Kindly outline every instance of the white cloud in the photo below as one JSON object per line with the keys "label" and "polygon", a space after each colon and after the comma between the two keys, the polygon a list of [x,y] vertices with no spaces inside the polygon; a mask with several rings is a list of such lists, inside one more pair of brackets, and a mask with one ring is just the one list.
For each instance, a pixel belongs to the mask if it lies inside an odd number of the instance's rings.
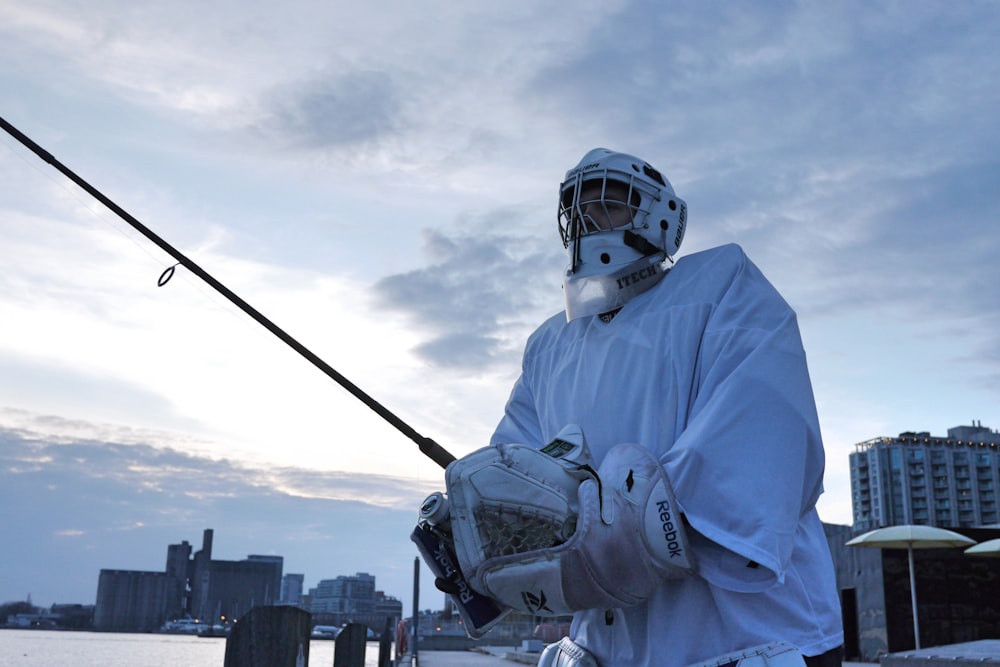
{"label": "white cloud", "polygon": [[[322,579],[364,571],[374,574],[380,589],[410,605],[413,569],[400,564],[409,564],[416,552],[407,537],[415,519],[415,508],[429,489],[408,479],[317,471],[290,467],[269,471],[235,462],[194,456],[167,448],[65,437],[56,441],[36,432],[0,427],[0,507],[16,508],[4,513],[5,528],[18,536],[16,548],[8,550],[5,570],[0,575],[0,600],[18,599],[29,581],[35,603],[74,602],[93,605],[98,575],[102,568],[160,571],[167,546],[185,539],[195,543],[204,528],[216,530],[215,558],[240,559],[251,553],[272,553],[284,557],[285,571],[306,573],[308,586]],[[73,549],[76,556],[67,567],[65,549]],[[24,511],[24,498],[31,498],[31,512]]]}

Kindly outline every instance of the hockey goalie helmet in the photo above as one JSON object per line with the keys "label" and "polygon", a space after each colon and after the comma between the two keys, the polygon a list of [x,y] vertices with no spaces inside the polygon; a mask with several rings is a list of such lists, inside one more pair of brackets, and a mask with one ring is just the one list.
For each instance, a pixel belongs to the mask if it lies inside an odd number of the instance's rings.
{"label": "hockey goalie helmet", "polygon": [[588,152],[576,167],[570,169],[561,185],[558,218],[560,232],[570,260],[564,279],[568,319],[613,311],[635,296],[659,282],[683,240],[686,220],[686,203],[676,196],[669,182],[652,166],[637,157],[598,147]]}

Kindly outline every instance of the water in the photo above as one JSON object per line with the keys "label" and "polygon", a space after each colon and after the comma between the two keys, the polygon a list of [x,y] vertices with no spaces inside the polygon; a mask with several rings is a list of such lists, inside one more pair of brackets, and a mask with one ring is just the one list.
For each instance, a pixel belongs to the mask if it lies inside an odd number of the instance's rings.
{"label": "water", "polygon": [[[205,638],[181,635],[99,633],[60,631],[0,629],[0,667],[223,667],[226,640],[222,638]],[[310,653],[309,666],[314,667],[333,667],[334,642],[329,640],[310,641]],[[377,667],[379,642],[367,642],[364,667]]]}

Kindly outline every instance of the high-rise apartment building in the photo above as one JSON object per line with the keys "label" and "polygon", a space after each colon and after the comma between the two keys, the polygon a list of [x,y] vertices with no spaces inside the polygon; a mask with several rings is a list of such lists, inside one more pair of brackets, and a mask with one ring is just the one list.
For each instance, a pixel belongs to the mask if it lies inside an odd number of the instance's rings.
{"label": "high-rise apartment building", "polygon": [[375,589],[375,577],[366,573],[358,573],[352,576],[339,576],[334,579],[321,580],[316,587],[309,590],[308,606],[316,624],[340,626],[348,622],[364,623],[375,632],[381,632],[385,627],[388,619],[393,627],[398,619],[402,617],[402,602]]}
{"label": "high-rise apartment building", "polygon": [[905,432],[896,437],[881,437],[857,443],[850,459],[854,532],[862,532],[890,525],[915,524],[954,528],[997,525],[1000,520],[1000,502],[996,496],[1000,487],[1000,434],[975,421],[972,426],[961,426],[949,429],[947,437],[931,436],[929,432]]}
{"label": "high-rise apartment building", "polygon": [[289,573],[282,576],[281,590],[279,602],[285,604],[298,605],[302,600],[304,585],[304,574]]}
{"label": "high-rise apartment building", "polygon": [[310,611],[314,613],[359,613],[366,614],[374,611],[375,595],[375,577],[366,573],[358,573],[352,576],[339,576],[334,579],[321,580],[316,587],[309,591],[311,599]]}

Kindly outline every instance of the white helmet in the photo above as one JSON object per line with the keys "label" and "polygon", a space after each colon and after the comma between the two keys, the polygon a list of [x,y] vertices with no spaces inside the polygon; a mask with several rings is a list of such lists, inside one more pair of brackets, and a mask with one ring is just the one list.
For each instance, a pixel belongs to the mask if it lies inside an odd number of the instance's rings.
{"label": "white helmet", "polygon": [[666,272],[683,239],[686,220],[686,203],[676,196],[669,182],[652,166],[637,157],[598,147],[588,152],[577,166],[567,172],[565,181],[561,184],[558,220],[563,242],[569,253],[570,263],[564,278],[567,319],[610,312],[622,307],[627,301],[658,283]]}

